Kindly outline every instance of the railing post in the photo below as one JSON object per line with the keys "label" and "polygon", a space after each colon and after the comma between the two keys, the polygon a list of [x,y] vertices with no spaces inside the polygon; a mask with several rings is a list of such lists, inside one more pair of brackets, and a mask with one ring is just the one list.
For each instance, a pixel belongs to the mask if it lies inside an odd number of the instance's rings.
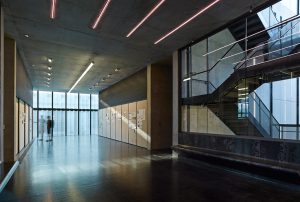
{"label": "railing post", "polygon": [[[283,56],[282,43],[282,38],[281,40],[282,34],[282,30],[283,26],[282,25],[278,28],[280,29],[279,37],[280,41],[279,39],[280,43],[280,47],[281,57]],[[282,21],[282,16],[280,16],[280,24]]]}
{"label": "railing post", "polygon": [[273,133],[272,132],[273,128],[272,127],[273,121],[271,115],[269,118],[270,122],[268,123],[270,124],[269,131],[271,137],[273,138]]}
{"label": "railing post", "polygon": [[260,125],[262,125],[261,122],[261,101],[259,100],[258,99],[258,103],[259,107],[258,105],[259,112],[258,110],[259,114],[259,121]]}

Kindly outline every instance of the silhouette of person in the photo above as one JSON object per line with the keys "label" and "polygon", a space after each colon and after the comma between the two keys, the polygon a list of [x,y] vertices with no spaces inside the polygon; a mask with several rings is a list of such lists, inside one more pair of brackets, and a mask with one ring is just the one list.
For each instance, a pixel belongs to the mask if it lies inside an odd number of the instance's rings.
{"label": "silhouette of person", "polygon": [[52,138],[53,121],[50,119],[50,116],[47,116],[47,127],[48,141],[52,141],[53,136]]}
{"label": "silhouette of person", "polygon": [[39,140],[43,140],[44,133],[45,129],[45,118],[44,120],[43,115],[41,115],[41,117],[39,121],[39,132],[40,136]]}

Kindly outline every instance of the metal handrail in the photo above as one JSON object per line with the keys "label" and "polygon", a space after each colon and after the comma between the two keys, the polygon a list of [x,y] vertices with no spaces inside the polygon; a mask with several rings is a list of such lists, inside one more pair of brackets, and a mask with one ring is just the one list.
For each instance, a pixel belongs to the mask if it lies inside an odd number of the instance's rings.
{"label": "metal handrail", "polygon": [[222,62],[222,58],[223,58],[234,48],[236,44],[239,44],[237,43],[236,43],[232,45],[225,53],[210,69],[207,70],[210,71],[216,67],[217,65],[217,63],[218,65],[221,60]]}
{"label": "metal handrail", "polygon": [[205,84],[209,84],[215,89],[217,89],[212,83],[211,81],[203,80],[199,79],[195,79],[191,78],[191,80],[193,80],[205,83]]}
{"label": "metal handrail", "polygon": [[[273,46],[279,41],[283,38],[284,38],[285,34],[287,34],[287,33],[295,28],[298,23],[299,25],[300,20],[298,21],[282,35],[281,35],[279,39],[275,40],[272,45],[271,44],[269,48],[271,48]],[[282,27],[281,29],[283,29]]]}
{"label": "metal handrail", "polygon": [[[237,63],[233,68],[235,71],[239,69],[248,61],[250,61],[248,60],[252,58],[248,58],[247,60],[246,56],[247,58],[250,54],[249,55],[245,55],[240,61],[240,62]],[[259,51],[261,50],[259,49],[255,50],[252,54],[252,57],[254,55]],[[265,47],[265,44],[264,45]],[[240,63],[241,62],[243,63]]]}
{"label": "metal handrail", "polygon": [[[296,25],[300,23],[300,19],[295,25],[292,25],[294,26],[290,28],[281,36],[282,37],[274,41],[272,45],[269,46],[270,49],[273,46],[285,36],[289,31],[293,30],[296,26]],[[235,65],[233,69],[236,70],[240,69],[240,67],[244,65],[247,61],[250,61],[248,60],[252,58],[247,58],[249,59],[245,60],[246,56],[244,56],[240,61],[243,63],[238,63]],[[268,42],[268,40],[266,41],[261,43],[264,43],[263,46],[266,46]],[[255,52],[251,55],[254,55],[259,51],[261,50],[255,50]],[[283,28],[284,27],[280,28],[283,29]],[[291,20],[290,22],[292,22]]]}
{"label": "metal handrail", "polygon": [[257,32],[253,34],[236,41],[219,48],[205,54],[202,56],[205,56],[218,51],[224,48],[228,47],[232,45],[240,42],[243,41],[247,40],[247,39],[262,33],[265,32],[266,32],[275,28],[279,27],[283,24],[285,24],[292,21],[300,18],[300,15],[293,17],[285,20],[268,28]]}
{"label": "metal handrail", "polygon": [[[253,92],[249,94],[257,104],[258,101],[259,112],[260,111],[262,107],[261,108],[261,104],[267,111],[267,116],[268,114],[270,122],[271,124],[269,124],[275,126],[278,131],[279,134],[280,132],[280,125],[276,118],[273,115],[268,109],[264,103],[257,94],[253,91]],[[252,96],[255,95],[255,98]],[[248,112],[250,113],[249,109]],[[272,124],[273,123],[275,122],[275,124]],[[270,135],[272,135],[271,133]],[[261,123],[260,124],[261,126]]]}

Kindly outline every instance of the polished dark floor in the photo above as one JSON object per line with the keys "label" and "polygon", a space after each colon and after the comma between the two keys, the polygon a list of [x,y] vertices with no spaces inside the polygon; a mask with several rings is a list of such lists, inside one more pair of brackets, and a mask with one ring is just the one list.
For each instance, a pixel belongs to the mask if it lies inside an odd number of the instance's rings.
{"label": "polished dark floor", "polygon": [[154,201],[158,202],[171,201],[185,202],[196,201],[237,201],[242,202],[251,201],[300,201],[300,193],[298,188],[282,186],[266,181],[239,174],[204,164],[194,165],[180,161],[170,155],[160,154],[152,155],[146,150],[118,142],[95,136],[71,136],[69,137],[55,137],[53,143],[45,142],[35,142],[27,155],[0,196],[0,201],[79,201],[123,202],[132,201]]}

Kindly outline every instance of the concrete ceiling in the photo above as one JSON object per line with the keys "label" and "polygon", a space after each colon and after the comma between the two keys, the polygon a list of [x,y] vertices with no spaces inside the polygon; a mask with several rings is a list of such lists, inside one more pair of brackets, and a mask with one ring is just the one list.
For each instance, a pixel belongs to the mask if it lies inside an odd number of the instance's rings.
{"label": "concrete ceiling", "polygon": [[[57,0],[57,18],[52,21],[49,17],[50,0],[1,0],[5,10],[5,32],[16,39],[18,48],[35,89],[44,90],[68,91],[85,69],[90,62],[94,61],[95,65],[82,80],[74,90],[74,92],[89,92],[89,88],[99,81],[99,85],[92,91],[97,92],[108,87],[151,63],[170,56],[173,51],[227,23],[231,20],[247,12],[251,6],[255,8],[269,0],[223,0],[180,30],[159,44],[153,45],[156,40],[212,1],[213,0],[167,0],[130,38],[126,38],[127,33],[141,20],[159,0],[112,0],[103,19],[96,30],[89,29],[91,24],[105,0]],[[44,84],[48,65],[47,58],[53,58],[52,80],[49,89]],[[109,74],[113,75],[104,81],[101,80]],[[114,68],[120,68],[120,72],[115,72]],[[26,39],[25,34],[31,36]]]}

